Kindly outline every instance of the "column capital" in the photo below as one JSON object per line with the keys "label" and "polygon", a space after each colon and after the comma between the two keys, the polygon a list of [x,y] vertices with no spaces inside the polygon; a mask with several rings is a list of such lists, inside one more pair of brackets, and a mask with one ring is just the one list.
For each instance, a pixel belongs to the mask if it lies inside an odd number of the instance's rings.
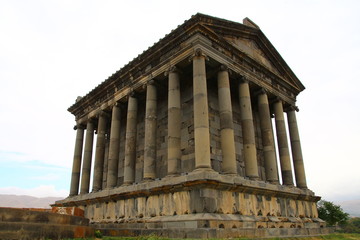
{"label": "column capital", "polygon": [[176,73],[180,74],[181,72],[181,71],[178,67],[174,65],[175,66],[170,66],[164,73],[164,74],[166,77],[171,73]]}
{"label": "column capital", "polygon": [[283,110],[286,112],[293,111],[299,112],[299,108],[295,105],[291,105],[287,107]]}
{"label": "column capital", "polygon": [[141,87],[141,90],[144,91],[146,90],[149,85],[156,87],[158,83],[157,83],[155,79],[151,78],[145,82]]}
{"label": "column capital", "polygon": [[111,106],[114,107],[120,107],[122,105],[118,102],[116,102]]}
{"label": "column capital", "polygon": [[86,127],[86,126],[80,123],[76,123],[78,124],[74,125],[73,129],[75,130],[80,129],[85,129]]}
{"label": "column capital", "polygon": [[130,97],[135,98],[137,98],[137,92],[136,94],[135,90],[131,89],[127,96],[126,97],[127,101],[128,101]]}
{"label": "column capital", "polygon": [[241,74],[238,78],[239,83],[249,83],[249,81],[247,77],[242,75]]}
{"label": "column capital", "polygon": [[253,93],[255,94],[253,95],[257,96],[262,94],[266,94],[267,95],[268,94],[268,90],[264,89],[265,88],[261,88]]}
{"label": "column capital", "polygon": [[147,81],[147,85],[155,85],[156,83],[154,79],[151,79]]}
{"label": "column capital", "polygon": [[96,121],[94,118],[95,117],[89,117],[87,120],[87,124],[90,123],[94,124]]}
{"label": "column capital", "polygon": [[225,71],[230,72],[230,70],[227,65],[223,64],[221,64],[219,68],[219,71]]}
{"label": "column capital", "polygon": [[278,96],[276,96],[274,100],[274,102],[281,102],[283,104],[284,103],[282,99]]}
{"label": "column capital", "polygon": [[190,56],[189,61],[191,61],[196,57],[204,57],[206,61],[207,60],[208,62],[209,58],[204,52],[201,48],[198,48],[194,50],[194,54]]}
{"label": "column capital", "polygon": [[106,112],[104,110],[100,111],[97,115],[97,118],[103,117],[107,118],[111,115],[110,114]]}

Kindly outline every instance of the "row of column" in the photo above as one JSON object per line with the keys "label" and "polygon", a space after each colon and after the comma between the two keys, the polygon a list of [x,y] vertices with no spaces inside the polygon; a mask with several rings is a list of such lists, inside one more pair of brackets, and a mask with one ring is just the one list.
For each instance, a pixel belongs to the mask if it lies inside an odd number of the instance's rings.
{"label": "row of column", "polygon": [[[193,58],[193,94],[195,153],[195,169],[211,170],[209,120],[205,61],[206,57],[201,51],[197,51]],[[226,66],[221,66],[217,76],[220,120],[220,134],[222,153],[222,171],[227,174],[237,174],[232,108],[230,90],[229,75]],[[168,71],[168,176],[180,174],[181,154],[181,107],[179,70],[174,67]],[[245,176],[254,180],[259,179],[255,138],[249,83],[243,78],[239,83],[239,95],[241,122],[243,138],[243,149],[245,165]],[[147,83],[146,98],[144,159],[144,167],[143,172],[144,180],[150,180],[155,178],[157,110],[157,93],[155,84],[152,80]],[[257,97],[265,164],[266,181],[276,184],[279,183],[274,139],[268,97],[265,91],[261,91]],[[127,118],[125,144],[124,177],[124,185],[134,184],[135,178],[137,116],[138,104],[136,96],[132,93],[128,98]],[[274,104],[274,109],[282,179],[284,185],[294,185],[293,181],[282,100],[277,100]],[[117,185],[120,137],[120,118],[121,110],[119,104],[115,104],[112,109],[108,165],[107,174],[107,188],[112,188]],[[297,187],[306,188],[306,181],[302,157],[301,148],[295,113],[295,108],[287,112],[291,146]],[[102,112],[98,117],[97,135],[93,184],[93,191],[99,191],[102,187],[105,147],[105,137],[108,114]],[[80,194],[88,193],[90,180],[92,151],[94,132],[94,122],[89,120],[86,127],[86,132]],[[84,126],[78,125],[77,130],[71,184],[70,195],[78,195],[80,174],[83,146]]]}

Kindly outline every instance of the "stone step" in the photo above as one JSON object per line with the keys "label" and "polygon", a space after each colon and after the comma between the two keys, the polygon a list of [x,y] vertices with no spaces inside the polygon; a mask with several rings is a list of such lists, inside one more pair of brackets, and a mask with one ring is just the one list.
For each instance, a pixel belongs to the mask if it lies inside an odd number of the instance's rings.
{"label": "stone step", "polygon": [[80,238],[89,237],[94,236],[94,229],[89,226],[89,220],[83,217],[54,213],[42,210],[39,211],[26,209],[12,208],[0,208],[0,240],[18,239],[21,240],[48,239]]}
{"label": "stone step", "polygon": [[249,229],[217,229],[201,228],[193,229],[189,228],[179,229],[128,229],[108,228],[104,226],[101,228],[97,228],[106,236],[130,236],[128,237],[154,235],[163,237],[168,238],[199,238],[203,239],[210,238],[237,238],[242,237],[257,238],[268,238],[280,236],[283,237],[291,237],[295,236],[300,237],[316,236],[329,234],[333,232],[333,230],[329,228],[316,228],[312,229],[298,228],[266,228],[259,229],[255,228]]}
{"label": "stone step", "polygon": [[0,240],[7,239],[34,240],[32,239],[52,239],[75,238],[81,238],[95,235],[94,234],[94,229],[88,226],[65,225],[61,224],[49,224],[25,222],[6,222],[2,221],[0,224]]}
{"label": "stone step", "polygon": [[29,210],[14,208],[0,208],[0,222],[27,222],[47,224],[53,224],[72,225],[89,226],[89,220],[83,217],[67,215],[58,214],[50,212]]}

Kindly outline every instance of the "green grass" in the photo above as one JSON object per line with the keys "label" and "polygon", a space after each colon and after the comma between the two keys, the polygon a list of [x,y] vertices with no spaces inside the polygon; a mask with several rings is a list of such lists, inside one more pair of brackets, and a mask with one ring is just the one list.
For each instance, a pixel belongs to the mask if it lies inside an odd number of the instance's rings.
{"label": "green grass", "polygon": [[[360,234],[353,233],[336,233],[334,234],[327,235],[312,237],[300,237],[280,238],[276,238],[266,239],[269,240],[360,240]],[[164,238],[150,235],[150,236],[128,237],[107,237],[105,236],[100,239],[102,240],[167,240],[170,238]],[[65,239],[68,240],[95,240],[95,238],[84,238],[82,239]],[[235,240],[250,240],[253,238],[232,238]],[[214,240],[220,240],[218,239],[211,239]],[[189,240],[191,239],[186,239]]]}

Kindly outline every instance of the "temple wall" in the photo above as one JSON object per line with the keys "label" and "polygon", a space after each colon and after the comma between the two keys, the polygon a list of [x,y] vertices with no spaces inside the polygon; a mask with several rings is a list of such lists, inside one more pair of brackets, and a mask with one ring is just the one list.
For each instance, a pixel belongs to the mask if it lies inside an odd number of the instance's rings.
{"label": "temple wall", "polygon": [[[181,162],[181,172],[186,173],[195,170],[194,147],[193,101],[193,91],[191,79],[182,79],[181,102],[182,109],[181,132],[181,149],[182,153]],[[217,88],[213,84],[208,87],[209,121],[211,164],[213,169],[218,172],[221,172],[222,156],[220,137],[220,123]],[[167,175],[167,123],[168,119],[167,114],[167,95],[160,92],[159,95],[157,110],[157,128],[156,137],[157,141],[156,160],[156,178],[162,178]],[[144,145],[145,123],[145,99],[141,97],[138,104],[137,126],[135,183],[143,180]],[[237,167],[238,174],[245,177],[245,166],[244,159],[241,122],[239,100],[236,91],[232,95],[232,103],[234,130],[235,143]],[[120,138],[118,174],[118,186],[122,185],[124,173],[125,144],[126,122],[126,105],[124,104],[121,115]],[[253,110],[256,145],[259,174],[260,179],[265,181],[265,170],[259,116],[257,112]],[[109,132],[106,138],[103,177],[103,188],[106,188],[108,166],[107,168],[109,145]],[[111,128],[110,121],[108,123],[109,129]]]}
{"label": "temple wall", "polygon": [[[76,134],[72,175],[69,197],[55,204],[61,206],[78,206],[85,210],[85,214],[98,229],[108,229],[111,236],[116,229],[118,235],[139,235],[157,229],[160,236],[187,237],[218,237],[261,236],[260,228],[267,228],[266,233],[270,235],[308,235],[314,227],[319,229],[325,225],[317,216],[316,202],[320,199],[307,186],[296,115],[296,95],[305,88],[287,68],[281,69],[281,62],[272,54],[271,61],[266,58],[265,52],[272,50],[267,47],[260,49],[261,44],[248,36],[246,40],[229,36],[226,41],[214,37],[215,31],[208,35],[200,28],[191,35],[185,35],[174,42],[170,41],[161,46],[161,51],[147,55],[112,76],[88,95],[80,99],[69,109],[76,117]],[[89,190],[91,151],[95,152],[93,168],[94,187]],[[186,229],[199,229],[197,233],[184,231],[179,235],[169,229]],[[235,235],[222,235],[224,229],[239,228]],[[287,228],[287,234],[282,234],[281,228]],[[82,158],[83,144],[86,155]],[[93,138],[94,130],[100,133]],[[81,186],[79,191],[80,177],[82,173]],[[167,50],[162,49],[168,43]],[[276,65],[271,64],[276,59]]]}
{"label": "temple wall", "polygon": [[189,190],[184,190],[172,193],[164,193],[156,195],[137,197],[106,202],[89,204],[81,207],[85,212],[85,216],[89,218],[93,222],[130,222],[135,219],[147,219],[164,216],[178,216],[182,215],[186,218],[193,214],[208,213],[212,213],[229,215],[229,221],[233,217],[239,216],[265,222],[262,218],[267,217],[275,217],[284,222],[291,222],[288,218],[298,218],[299,222],[310,221],[317,218],[316,203],[304,200],[299,200],[288,198],[228,191],[208,188],[197,188]]}
{"label": "temple wall", "polygon": [[181,106],[182,110],[181,133],[181,150],[182,154],[181,159],[181,172],[185,173],[193,171],[195,168],[195,156],[194,152],[195,150],[194,131],[193,108],[193,93],[192,80],[191,78],[187,79],[186,76],[181,76],[180,80],[181,88]]}

